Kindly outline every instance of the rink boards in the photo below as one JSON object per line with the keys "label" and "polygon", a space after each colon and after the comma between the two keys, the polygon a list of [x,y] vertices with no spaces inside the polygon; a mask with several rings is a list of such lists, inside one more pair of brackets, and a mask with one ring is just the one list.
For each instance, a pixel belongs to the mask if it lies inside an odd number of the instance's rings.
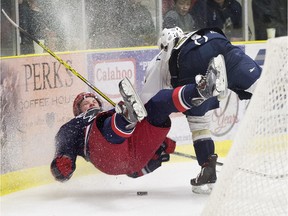
{"label": "rink boards", "polygon": [[[8,91],[3,90],[3,96],[8,99],[1,106],[5,127],[1,132],[1,143],[2,147],[1,158],[1,195],[38,185],[45,184],[53,181],[49,169],[49,165],[54,155],[54,137],[61,125],[72,117],[72,103],[76,95],[82,91],[89,91],[88,86],[72,74],[48,54],[9,57],[1,58],[2,77],[10,81]],[[133,48],[83,51],[81,52],[57,53],[58,55],[111,99],[116,102],[121,99],[117,87],[119,81],[126,76],[131,80],[137,91],[141,91],[145,71],[149,62],[158,52],[157,47],[141,47]],[[221,107],[213,112],[212,121],[212,130],[213,136],[216,141],[216,150],[219,155],[225,157],[231,145],[235,133],[248,105],[248,101],[240,101],[234,93],[230,92],[228,97],[221,102]],[[172,115],[172,127],[169,136],[177,141],[177,150],[194,155],[191,136],[186,119],[182,114]],[[265,52],[265,42],[256,42],[249,44],[236,44],[262,66],[264,62]],[[173,156],[172,162],[180,161],[189,159]],[[91,172],[81,168],[78,175]],[[104,101],[105,106],[108,110],[112,106]],[[87,167],[87,163],[83,162],[83,167]],[[93,173],[98,172],[93,168]],[[4,106],[10,108],[4,110]]]}

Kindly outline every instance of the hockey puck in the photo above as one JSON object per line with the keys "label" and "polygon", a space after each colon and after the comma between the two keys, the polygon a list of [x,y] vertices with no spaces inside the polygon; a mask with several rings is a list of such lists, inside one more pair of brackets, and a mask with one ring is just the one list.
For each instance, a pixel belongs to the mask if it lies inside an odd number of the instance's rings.
{"label": "hockey puck", "polygon": [[138,191],[137,194],[139,196],[147,195],[149,193],[146,191]]}

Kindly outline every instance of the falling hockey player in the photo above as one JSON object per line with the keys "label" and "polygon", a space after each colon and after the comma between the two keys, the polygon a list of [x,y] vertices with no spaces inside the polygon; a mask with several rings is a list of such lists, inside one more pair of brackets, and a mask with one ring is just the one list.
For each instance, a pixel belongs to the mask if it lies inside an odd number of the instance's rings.
{"label": "falling hockey player", "polygon": [[219,71],[211,70],[204,76],[197,77],[198,84],[188,84],[172,89],[160,91],[152,98],[144,106],[127,78],[123,79],[119,84],[119,89],[124,101],[118,103],[114,109],[107,111],[102,111],[102,102],[91,93],[82,93],[77,96],[74,102],[73,109],[75,117],[61,127],[56,136],[56,151],[55,156],[51,164],[51,171],[56,180],[61,181],[65,181],[70,179],[77,165],[75,165],[77,156],[81,156],[91,163],[98,169],[106,174],[115,175],[125,174],[131,177],[135,178],[151,172],[160,167],[162,162],[169,160],[169,154],[174,152],[176,143],[166,137],[171,125],[169,115],[173,112],[183,112],[193,107],[195,103],[203,103],[207,99],[218,95],[227,90],[225,80],[220,78],[227,75]]}
{"label": "falling hockey player", "polygon": [[[250,99],[255,88],[257,81],[261,74],[261,67],[252,59],[248,56],[237,46],[233,46],[220,29],[214,28],[201,29],[197,31],[184,34],[180,27],[164,29],[159,40],[158,44],[161,50],[159,54],[151,61],[146,72],[145,81],[140,97],[144,103],[147,101],[161,89],[170,89],[190,83],[195,83],[195,77],[199,74],[205,74],[208,68],[218,68],[218,70],[227,70],[227,78],[228,88],[236,93],[240,99]],[[192,136],[193,143],[198,163],[201,167],[201,171],[196,178],[191,179],[192,191],[196,193],[210,193],[213,186],[217,179],[216,173],[210,170],[215,170],[215,165],[218,157],[215,153],[214,142],[212,139],[210,130],[211,114],[209,111],[219,107],[219,100],[225,96],[227,92],[223,92],[223,96],[213,97],[207,100],[199,106],[195,106],[185,112]]]}

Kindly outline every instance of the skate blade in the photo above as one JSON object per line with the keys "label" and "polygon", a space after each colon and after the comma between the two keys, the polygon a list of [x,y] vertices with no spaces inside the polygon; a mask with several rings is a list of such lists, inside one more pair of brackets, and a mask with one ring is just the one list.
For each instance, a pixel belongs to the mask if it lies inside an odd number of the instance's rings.
{"label": "skate blade", "polygon": [[133,92],[134,93],[132,90],[130,85],[129,84],[131,83],[129,83],[124,79],[121,83],[122,90],[125,95],[125,96],[130,97],[128,96],[133,96]]}
{"label": "skate blade", "polygon": [[214,184],[204,184],[206,185],[196,186],[192,186],[192,192],[198,194],[209,194],[207,195],[211,194]]}
{"label": "skate blade", "polygon": [[144,119],[147,115],[145,108],[144,110],[142,106],[137,103],[134,103],[133,106],[134,111],[136,114],[137,115],[137,119],[140,121]]}
{"label": "skate blade", "polygon": [[121,81],[121,85],[122,91],[129,102],[132,103],[133,109],[135,113],[137,116],[138,121],[142,121],[147,115],[147,112],[140,98],[134,89],[132,84],[128,78],[126,77]]}
{"label": "skate blade", "polygon": [[217,76],[215,84],[215,88],[216,92],[215,91],[215,96],[217,96],[219,100],[223,99],[227,96],[228,92],[228,86],[226,70],[225,61],[223,55],[219,54],[213,61],[214,65],[212,66],[216,69],[217,73]]}

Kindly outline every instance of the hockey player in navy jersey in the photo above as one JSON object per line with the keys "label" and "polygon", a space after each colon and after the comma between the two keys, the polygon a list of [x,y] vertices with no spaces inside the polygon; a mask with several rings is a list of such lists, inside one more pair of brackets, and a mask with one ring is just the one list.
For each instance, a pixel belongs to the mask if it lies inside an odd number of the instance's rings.
{"label": "hockey player in navy jersey", "polygon": [[51,171],[56,180],[61,181],[69,180],[76,168],[75,164],[77,156],[81,156],[91,163],[98,169],[106,174],[115,175],[125,174],[131,177],[135,178],[151,172],[160,167],[162,162],[169,160],[169,154],[174,152],[175,146],[175,142],[166,137],[169,131],[171,124],[169,116],[172,112],[183,112],[193,107],[194,102],[203,102],[208,98],[216,96],[225,90],[225,85],[218,77],[220,72],[214,71],[210,71],[204,76],[199,77],[198,84],[188,84],[172,89],[160,91],[152,98],[144,106],[127,78],[123,79],[119,84],[120,93],[125,101],[118,103],[114,109],[107,111],[102,111],[102,102],[91,93],[82,93],[77,96],[74,102],[73,109],[75,117],[61,127],[56,136],[56,151],[55,156],[51,164]]}
{"label": "hockey player in navy jersey", "polygon": [[[164,29],[159,40],[158,44],[161,50],[159,54],[150,62],[145,77],[145,82],[140,96],[144,103],[147,101],[161,89],[175,88],[190,83],[195,83],[195,77],[199,74],[205,74],[208,68],[217,68],[220,70],[227,70],[227,77],[228,88],[236,93],[240,99],[250,99],[260,76],[262,70],[258,64],[241,50],[239,47],[232,45],[221,30],[217,28],[213,28],[201,29],[194,32],[184,33],[179,27],[169,29]],[[207,193],[211,192],[211,187],[216,181],[216,173],[210,172],[210,167],[215,167],[217,156],[215,153],[214,142],[211,137],[210,127],[211,115],[209,111],[219,107],[219,100],[225,97],[227,92],[223,92],[222,96],[210,98],[199,106],[195,106],[185,112],[192,136],[194,148],[198,163],[201,167],[201,173],[195,178],[191,179],[192,191],[196,193]]]}

